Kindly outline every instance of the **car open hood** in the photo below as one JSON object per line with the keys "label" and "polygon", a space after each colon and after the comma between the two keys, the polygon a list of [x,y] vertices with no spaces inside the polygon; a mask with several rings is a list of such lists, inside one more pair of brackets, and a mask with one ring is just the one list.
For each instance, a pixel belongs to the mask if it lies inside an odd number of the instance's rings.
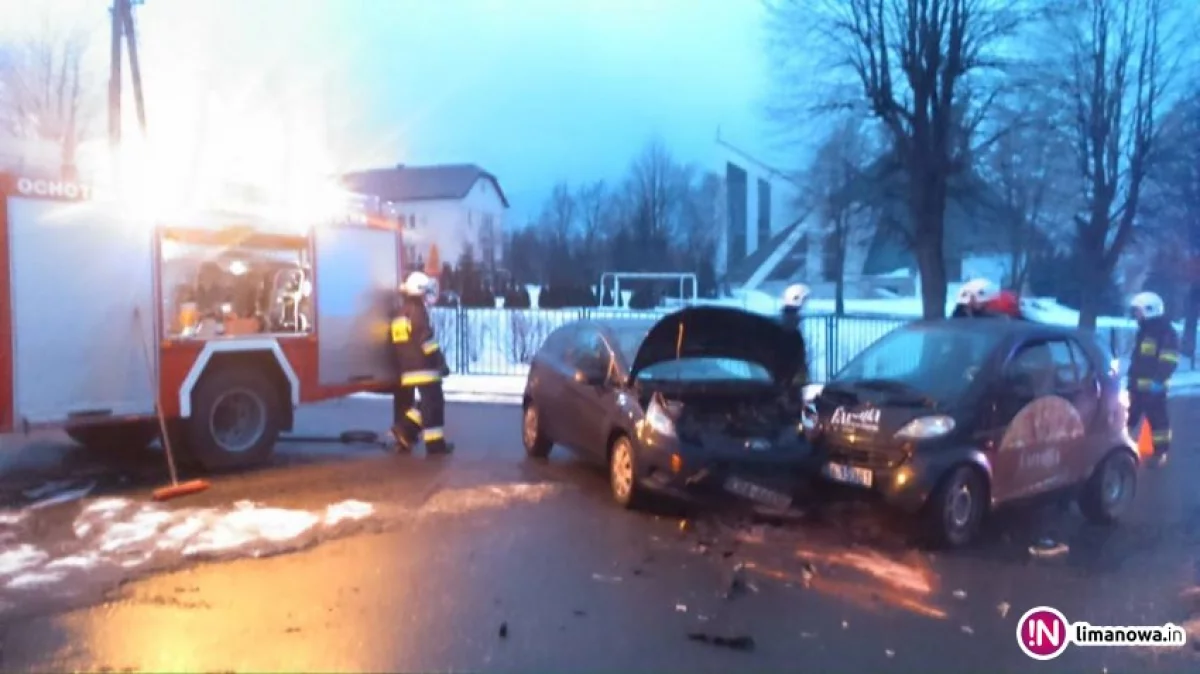
{"label": "car open hood", "polygon": [[787,331],[780,323],[765,316],[737,309],[718,307],[690,307],[665,316],[651,328],[639,346],[630,370],[631,379],[647,367],[678,358],[697,357],[712,357],[736,359],[760,364],[769,371],[777,383],[790,383],[805,366],[805,343],[797,332]]}

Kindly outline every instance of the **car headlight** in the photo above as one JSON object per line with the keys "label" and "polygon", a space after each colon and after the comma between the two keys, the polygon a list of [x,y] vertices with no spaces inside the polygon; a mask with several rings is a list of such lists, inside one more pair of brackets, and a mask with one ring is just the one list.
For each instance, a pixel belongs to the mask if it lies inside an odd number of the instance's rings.
{"label": "car headlight", "polygon": [[802,400],[805,403],[811,403],[820,395],[823,390],[824,384],[817,383],[805,385],[801,390]]}
{"label": "car headlight", "polygon": [[954,418],[943,415],[935,415],[914,419],[901,428],[896,434],[897,437],[914,440],[935,438],[945,435],[954,429],[955,423]]}
{"label": "car headlight", "polygon": [[655,400],[650,403],[645,416],[645,422],[652,430],[661,435],[674,437],[676,433],[673,419],[666,409]]}

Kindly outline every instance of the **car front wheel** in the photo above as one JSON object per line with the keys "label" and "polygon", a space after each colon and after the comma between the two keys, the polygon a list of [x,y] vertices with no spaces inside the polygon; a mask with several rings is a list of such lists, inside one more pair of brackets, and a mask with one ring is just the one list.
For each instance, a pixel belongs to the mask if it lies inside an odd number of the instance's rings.
{"label": "car front wheel", "polygon": [[986,485],[979,471],[969,466],[960,466],[951,470],[943,479],[927,503],[926,524],[932,541],[937,547],[960,548],[972,542],[979,532],[986,510]]}
{"label": "car front wheel", "polygon": [[1094,523],[1108,525],[1115,523],[1125,515],[1136,494],[1137,468],[1133,458],[1124,451],[1110,453],[1098,467],[1085,485],[1079,501],[1080,509],[1087,519]]}
{"label": "car front wheel", "polygon": [[524,409],[522,430],[523,442],[527,456],[532,458],[543,459],[548,456],[553,446],[553,442],[547,437],[542,429],[539,410],[531,401]]}
{"label": "car front wheel", "polygon": [[636,508],[641,500],[641,496],[636,477],[636,458],[634,448],[631,441],[626,436],[618,436],[613,442],[609,454],[609,478],[611,491],[614,499],[621,507],[628,509]]}

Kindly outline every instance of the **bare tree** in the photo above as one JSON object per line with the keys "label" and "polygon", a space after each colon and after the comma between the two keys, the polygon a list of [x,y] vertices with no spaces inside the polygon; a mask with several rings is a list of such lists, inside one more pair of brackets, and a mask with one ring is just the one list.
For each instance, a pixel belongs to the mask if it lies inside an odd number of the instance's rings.
{"label": "bare tree", "polygon": [[578,209],[574,194],[567,183],[560,182],[555,185],[548,200],[545,204],[540,219],[540,226],[550,237],[554,244],[567,248],[574,234],[578,218]]}
{"label": "bare tree", "polygon": [[1071,148],[1057,128],[1061,115],[1050,102],[1024,91],[1018,91],[1012,104],[998,106],[993,125],[1007,131],[979,156],[975,169],[987,194],[999,202],[988,205],[1000,212],[996,222],[1001,229],[1009,257],[1007,285],[1021,290],[1027,283],[1031,261],[1037,255],[1050,252],[1062,243],[1078,201],[1070,161]]}
{"label": "bare tree", "polygon": [[635,236],[647,241],[669,236],[677,221],[677,217],[690,180],[690,170],[678,165],[661,139],[654,138],[647,144],[631,166],[629,178],[629,191]]}
{"label": "bare tree", "polygon": [[1200,212],[1200,91],[1196,91],[1173,107],[1163,120],[1163,151],[1148,177],[1144,197],[1144,211],[1150,224],[1147,228],[1149,243],[1156,244],[1157,259],[1166,269],[1164,274],[1178,290],[1166,297],[1169,307],[1184,320],[1184,347],[1194,364],[1197,339],[1197,322],[1200,317],[1200,227],[1196,223],[1196,214]]}
{"label": "bare tree", "polygon": [[0,126],[3,132],[18,138],[53,143],[59,147],[61,172],[65,178],[74,178],[77,171],[76,153],[80,142],[86,137],[97,110],[90,98],[91,88],[85,82],[82,63],[87,41],[84,31],[54,25],[44,19],[38,32],[27,38],[9,43],[0,58]]}
{"label": "bare tree", "polygon": [[1075,272],[1090,291],[1083,293],[1080,304],[1080,328],[1094,329],[1101,299],[1099,290],[1110,283],[1117,264],[1135,234],[1144,182],[1156,159],[1162,107],[1175,69],[1167,43],[1168,2],[1164,0],[1067,0],[1052,25],[1052,37],[1062,56],[1050,84],[1063,98],[1064,106],[1074,115],[1067,131],[1074,146],[1078,172],[1082,179],[1082,211],[1074,219],[1074,240],[1080,263]]}
{"label": "bare tree", "polygon": [[833,278],[835,285],[835,313],[844,314],[846,262],[850,249],[865,244],[873,232],[869,215],[871,198],[863,198],[869,180],[866,170],[879,154],[878,147],[873,147],[862,115],[851,115],[838,124],[819,147],[804,176],[806,188],[800,197],[818,217],[817,231],[825,251],[826,273]]}
{"label": "bare tree", "polygon": [[[907,202],[912,224],[902,232],[908,246],[913,251],[922,280],[922,297],[925,317],[945,316],[947,272],[944,247],[946,206],[951,178],[969,166],[971,149],[965,145],[989,110],[997,82],[972,81],[972,77],[1002,65],[997,48],[1017,28],[1019,13],[1004,0],[776,0],[770,2],[769,49],[787,103],[794,101],[796,83],[806,74],[812,78],[817,69],[839,73],[839,94],[845,95],[847,71],[856,85],[858,102],[863,100],[888,131],[897,162],[907,178]],[[833,62],[802,63],[803,54],[828,53]],[[835,108],[852,104],[848,98],[830,103]]]}

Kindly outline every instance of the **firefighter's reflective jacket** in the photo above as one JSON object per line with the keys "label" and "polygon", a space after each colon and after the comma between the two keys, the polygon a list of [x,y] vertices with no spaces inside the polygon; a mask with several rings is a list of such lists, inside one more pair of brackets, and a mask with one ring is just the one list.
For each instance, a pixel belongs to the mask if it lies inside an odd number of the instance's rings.
{"label": "firefighter's reflective jacket", "polygon": [[397,369],[400,375],[400,384],[404,386],[420,386],[440,381],[442,374],[442,356],[439,345],[435,337],[428,310],[421,298],[405,297],[400,302],[390,326],[391,342],[393,346]]}
{"label": "firefighter's reflective jacket", "polygon": [[1174,372],[1179,362],[1178,337],[1173,327],[1165,317],[1160,317],[1142,321],[1136,336],[1128,375],[1130,391],[1136,392],[1164,392],[1167,382]]}

